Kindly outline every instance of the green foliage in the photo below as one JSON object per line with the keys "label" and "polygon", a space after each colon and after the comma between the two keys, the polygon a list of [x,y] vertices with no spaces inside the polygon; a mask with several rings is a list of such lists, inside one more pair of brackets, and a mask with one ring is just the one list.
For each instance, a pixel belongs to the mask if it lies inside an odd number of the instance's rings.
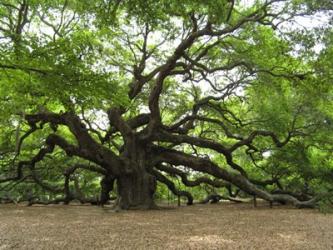
{"label": "green foliage", "polygon": [[[194,22],[201,28],[210,26],[212,31],[223,30],[237,24],[250,13],[256,13],[255,17],[275,8],[281,9],[285,19],[293,19],[293,15],[302,16],[333,8],[331,1],[289,0],[264,8],[265,1],[257,0],[245,6],[244,1],[160,0],[95,1],[61,0],[53,1],[29,0],[27,19],[21,30],[12,25],[21,21],[17,1],[5,0],[0,5],[0,172],[8,172],[18,160],[28,160],[44,145],[45,139],[51,132],[60,135],[73,144],[78,144],[69,129],[61,126],[55,131],[45,124],[23,142],[21,153],[17,155],[18,138],[28,131],[29,127],[24,121],[24,115],[41,112],[63,113],[73,111],[80,115],[85,114],[101,135],[106,135],[102,117],[111,106],[122,106],[126,111],[124,118],[129,119],[148,110],[149,97],[157,76],[147,81],[139,95],[130,101],[128,92],[139,70],[143,77],[167,61],[181,41],[188,36]],[[226,130],[235,135],[245,138],[254,131],[273,131],[282,142],[291,132],[293,137],[285,147],[274,146],[270,137],[259,136],[254,139],[253,146],[258,149],[250,155],[247,147],[240,147],[233,155],[234,161],[241,165],[253,179],[266,179],[279,177],[283,186],[301,192],[306,184],[313,193],[331,192],[333,188],[332,132],[333,128],[333,32],[330,26],[309,30],[279,27],[280,17],[269,16],[254,22],[246,22],[233,32],[217,37],[201,37],[195,40],[193,45],[184,51],[175,70],[180,72],[166,78],[159,102],[163,124],[173,124],[193,111],[193,105],[208,96],[215,96],[197,114],[203,117],[223,121],[223,125],[204,121],[195,121],[197,126],[189,131],[190,136],[220,142],[228,149],[238,140],[227,135]],[[81,159],[69,158],[58,148],[51,156],[36,165],[35,172],[51,186],[63,185],[63,173],[66,168],[78,162],[86,162]],[[100,175],[83,170],[74,173],[82,190],[88,196],[94,196],[99,190]],[[228,165],[224,156],[210,149],[178,145],[182,150],[189,154],[208,157],[227,170],[237,172]],[[26,189],[48,196],[39,185],[22,182],[13,189],[13,195],[19,200]],[[205,47],[215,43],[203,56],[203,65],[191,65],[186,56],[196,58]],[[227,67],[221,74],[213,72],[210,77],[202,73],[199,67],[216,68]],[[170,197],[166,187],[159,184],[156,197],[161,200]],[[191,190],[197,200],[208,192],[202,185]],[[113,149],[124,142],[118,132],[107,147]],[[229,82],[238,82],[225,98],[218,98]],[[179,189],[186,190],[184,186],[176,177],[170,177]],[[316,45],[321,47],[320,53],[315,51]],[[144,52],[145,35],[148,41]],[[270,152],[268,157],[263,156],[263,152]],[[92,133],[94,139],[98,140],[98,135]],[[324,202],[319,206],[323,208],[328,204]],[[74,189],[72,180],[69,188]],[[234,63],[239,65],[229,69]],[[146,62],[141,61],[145,55]]]}

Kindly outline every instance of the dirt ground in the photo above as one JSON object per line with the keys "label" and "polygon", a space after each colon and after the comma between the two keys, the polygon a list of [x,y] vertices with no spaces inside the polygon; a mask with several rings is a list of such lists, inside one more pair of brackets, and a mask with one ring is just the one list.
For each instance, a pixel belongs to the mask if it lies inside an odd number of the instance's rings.
{"label": "dirt ground", "polygon": [[109,208],[102,208],[90,206],[64,206],[60,205],[48,206],[35,206],[31,207],[10,205],[0,205],[0,250],[7,249],[285,249],[333,249],[333,215],[325,215],[313,210],[301,210],[280,206],[270,209],[265,203],[256,208],[249,204],[225,204],[218,204],[198,205],[152,211],[140,211],[114,212]]}

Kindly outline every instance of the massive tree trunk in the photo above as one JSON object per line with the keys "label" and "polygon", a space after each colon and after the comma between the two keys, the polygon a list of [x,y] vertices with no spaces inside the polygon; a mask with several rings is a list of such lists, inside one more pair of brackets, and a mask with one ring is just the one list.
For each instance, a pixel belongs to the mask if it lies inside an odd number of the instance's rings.
{"label": "massive tree trunk", "polygon": [[145,171],[142,171],[138,169],[138,171],[136,171],[132,174],[123,176],[121,176],[117,179],[118,197],[117,206],[121,209],[145,209],[154,208],[155,204],[153,198],[156,188],[156,181],[155,177]]}
{"label": "massive tree trunk", "polygon": [[149,167],[147,163],[147,152],[146,150],[147,146],[136,137],[132,136],[127,138],[124,146],[124,150],[121,155],[124,157],[129,164],[128,168],[130,171],[124,174],[119,175],[117,179],[118,197],[117,206],[121,209],[146,209],[155,207],[155,204],[153,198],[156,188],[156,177],[149,173],[148,174]]}

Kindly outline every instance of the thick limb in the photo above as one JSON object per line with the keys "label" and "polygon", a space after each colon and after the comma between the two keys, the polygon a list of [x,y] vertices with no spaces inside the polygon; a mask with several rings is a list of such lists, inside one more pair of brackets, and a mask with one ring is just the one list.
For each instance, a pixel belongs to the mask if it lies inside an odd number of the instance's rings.
{"label": "thick limb", "polygon": [[174,183],[167,178],[161,173],[153,169],[151,173],[155,176],[158,181],[166,185],[172,192],[174,194],[178,196],[183,196],[187,198],[187,205],[192,205],[193,203],[193,197],[189,192],[185,191],[179,190],[175,187]]}
{"label": "thick limb", "polygon": [[301,201],[292,196],[285,194],[272,194],[262,189],[260,189],[252,183],[245,177],[241,175],[228,172],[228,171],[218,166],[210,160],[204,159],[173,150],[160,148],[154,152],[159,155],[156,159],[156,164],[159,162],[166,162],[175,165],[185,165],[189,167],[194,170],[209,174],[217,178],[220,178],[231,183],[241,189],[245,192],[268,201],[274,202],[274,201],[278,202],[282,201],[287,203],[291,203],[297,207],[314,207],[317,200],[317,198],[313,198],[307,201]]}
{"label": "thick limb", "polygon": [[198,186],[201,184],[207,184],[211,186],[219,188],[223,187],[227,187],[230,184],[217,179],[213,180],[207,177],[198,177],[197,179],[193,180],[188,180],[187,175],[186,173],[176,168],[163,164],[158,164],[155,168],[161,171],[163,171],[169,174],[177,175],[180,176],[182,181],[186,186],[191,187]]}

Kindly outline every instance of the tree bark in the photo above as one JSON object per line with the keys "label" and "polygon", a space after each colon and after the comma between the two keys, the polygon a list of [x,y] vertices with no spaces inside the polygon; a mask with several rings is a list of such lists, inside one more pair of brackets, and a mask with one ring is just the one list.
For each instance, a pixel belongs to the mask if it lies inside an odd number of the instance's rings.
{"label": "tree bark", "polygon": [[117,177],[117,181],[118,199],[116,204],[118,209],[148,209],[156,207],[153,197],[156,189],[156,177],[147,171],[149,171],[150,167],[147,162],[147,146],[131,134],[127,136],[124,147],[124,151],[122,152],[121,156],[127,159],[127,163],[130,165],[126,167],[131,170],[121,174]]}
{"label": "tree bark", "polygon": [[156,207],[153,198],[156,188],[156,178],[150,174],[144,171],[136,171],[132,174],[123,176],[120,176],[117,180],[118,195],[117,206],[118,208],[127,210],[128,209],[148,209]]}

